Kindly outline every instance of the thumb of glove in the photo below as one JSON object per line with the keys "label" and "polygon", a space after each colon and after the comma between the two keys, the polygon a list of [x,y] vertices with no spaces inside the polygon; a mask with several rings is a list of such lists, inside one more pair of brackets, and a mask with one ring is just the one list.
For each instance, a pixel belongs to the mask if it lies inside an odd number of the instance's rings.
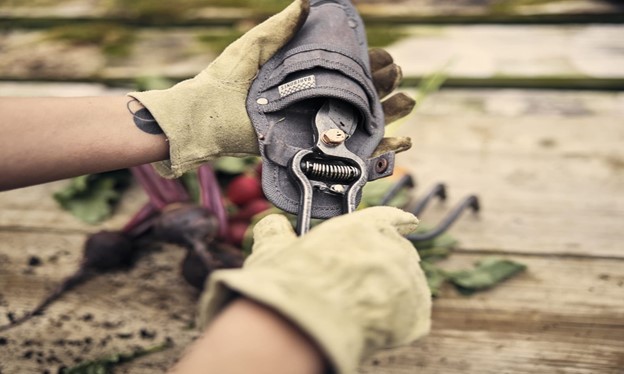
{"label": "thumb of glove", "polygon": [[270,254],[284,250],[290,246],[297,238],[297,236],[291,224],[285,216],[277,214],[273,214],[264,218],[256,224],[253,230],[254,238],[254,243],[251,254],[245,263],[245,265],[258,261],[263,258],[270,257]]}

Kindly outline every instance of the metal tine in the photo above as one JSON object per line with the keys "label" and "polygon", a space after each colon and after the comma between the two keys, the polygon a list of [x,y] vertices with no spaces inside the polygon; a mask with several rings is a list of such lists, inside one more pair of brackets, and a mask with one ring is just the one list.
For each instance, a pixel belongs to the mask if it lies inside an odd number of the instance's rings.
{"label": "metal tine", "polygon": [[478,197],[474,195],[471,195],[466,198],[453,209],[438,225],[435,229],[424,233],[407,235],[407,238],[412,241],[426,241],[431,240],[443,234],[455,223],[466,209],[469,209],[476,213],[480,211],[480,203]]}
{"label": "metal tine", "polygon": [[437,197],[442,201],[446,201],[447,195],[446,185],[442,183],[438,183],[422,198],[417,202],[413,209],[411,209],[411,213],[417,216],[419,216],[433,199],[433,198]]}
{"label": "metal tine", "polygon": [[388,205],[398,194],[404,187],[410,188],[414,188],[416,184],[412,176],[408,174],[406,174],[397,181],[392,187],[383,197],[379,205],[384,206]]}

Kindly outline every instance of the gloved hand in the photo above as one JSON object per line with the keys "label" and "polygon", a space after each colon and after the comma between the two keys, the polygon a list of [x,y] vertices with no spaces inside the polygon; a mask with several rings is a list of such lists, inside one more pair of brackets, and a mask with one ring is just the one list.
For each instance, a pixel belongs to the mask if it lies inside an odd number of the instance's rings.
{"label": "gloved hand", "polygon": [[170,144],[170,160],[157,163],[153,166],[164,176],[170,178],[180,177],[185,172],[196,168],[208,160],[223,156],[239,156],[259,153],[257,137],[247,114],[245,104],[249,88],[260,67],[291,39],[304,23],[309,12],[309,0],[297,0],[284,10],[251,30],[226,48],[224,52],[202,72],[193,78],[182,82],[168,89],[129,94],[149,110],[167,136]]}
{"label": "gloved hand", "polygon": [[[161,175],[170,178],[177,177],[209,160],[223,156],[259,155],[258,143],[255,132],[246,111],[245,103],[249,88],[260,67],[291,39],[304,23],[309,12],[309,0],[296,0],[283,11],[254,28],[228,47],[218,58],[196,77],[182,82],[168,89],[128,93],[150,111],[167,136],[170,146],[170,159],[154,165]],[[370,54],[375,85],[382,97],[393,91],[401,80],[400,68],[394,64],[389,54],[382,50],[371,50]],[[403,94],[398,94],[385,101],[384,109],[389,123],[410,113],[414,106],[414,101]],[[384,139],[376,155],[392,150],[402,151],[410,148],[409,138]]]}
{"label": "gloved hand", "polygon": [[268,216],[255,226],[253,252],[241,269],[218,271],[212,274],[200,302],[199,323],[202,328],[214,318],[230,300],[241,294],[272,309],[296,325],[319,346],[337,373],[354,373],[360,361],[380,349],[409,343],[425,335],[430,327],[431,295],[424,275],[419,265],[419,257],[412,244],[402,237],[416,229],[418,221],[413,215],[392,207],[375,207],[331,219],[317,226],[304,236],[297,237],[287,219],[280,215]]}

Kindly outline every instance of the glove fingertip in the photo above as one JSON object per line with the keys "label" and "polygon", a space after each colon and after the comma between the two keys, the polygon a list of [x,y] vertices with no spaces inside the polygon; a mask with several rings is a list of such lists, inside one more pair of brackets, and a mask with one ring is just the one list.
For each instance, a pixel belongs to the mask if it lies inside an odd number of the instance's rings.
{"label": "glove fingertip", "polygon": [[372,157],[376,157],[391,151],[398,153],[404,152],[412,148],[412,141],[410,137],[384,137],[378,145],[374,152]]}
{"label": "glove fingertip", "polygon": [[383,48],[370,48],[369,51],[369,57],[371,65],[371,72],[374,73],[379,70],[385,67],[394,63],[393,57]]}
{"label": "glove fingertip", "polygon": [[280,214],[271,214],[258,222],[253,229],[254,239],[256,243],[260,240],[282,236],[296,237],[293,227],[285,216]]}
{"label": "glove fingertip", "polygon": [[394,227],[403,235],[413,232],[417,228],[419,221],[417,217],[412,214],[396,207],[384,206],[380,206],[376,207],[368,208],[353,214],[352,216],[357,215],[357,218],[353,217],[358,221],[369,221],[381,224],[388,224]]}

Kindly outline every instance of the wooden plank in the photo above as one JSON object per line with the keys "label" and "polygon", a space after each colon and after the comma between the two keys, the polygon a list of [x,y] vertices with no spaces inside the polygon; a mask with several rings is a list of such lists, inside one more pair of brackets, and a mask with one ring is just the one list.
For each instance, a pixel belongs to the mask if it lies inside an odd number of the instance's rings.
{"label": "wooden plank", "polygon": [[113,230],[121,228],[147,201],[147,197],[137,184],[126,191],[122,200],[116,208],[113,217],[102,224],[90,225],[83,222],[66,211],[62,210],[53,198],[54,193],[65,186],[66,182],[60,181],[42,185],[0,193],[0,232],[23,231],[53,232],[62,233],[88,233],[106,229]]}
{"label": "wooden plank", "polygon": [[[453,78],[498,78],[507,77],[539,79],[541,77],[569,77],[614,78],[623,76],[624,54],[607,46],[624,38],[624,28],[616,25],[566,26],[511,26],[477,25],[475,26],[419,27],[409,28],[408,36],[390,47],[389,51],[401,64],[405,75],[409,77],[426,75],[448,66],[448,75]],[[609,41],[612,36],[617,39]]]}
{"label": "wooden plank", "polygon": [[[466,0],[440,3],[433,0],[405,0],[400,2],[388,0],[360,0],[356,2],[366,22],[437,22],[442,23],[491,22],[568,22],[614,21],[622,20],[621,13],[624,8],[619,4],[603,0],[582,0],[568,1],[546,0],[537,1],[511,0],[502,1],[490,0],[476,2]],[[0,3],[0,19],[9,20],[20,25],[34,27],[78,20],[101,20],[150,25],[162,25],[233,24],[247,19],[265,16],[289,4],[287,0],[279,1],[259,6],[250,1],[247,4],[240,2],[225,6],[223,1],[201,1],[177,7],[170,5],[166,8],[158,5],[136,5],[132,6],[119,2],[92,1],[88,2],[67,0],[54,2],[30,1],[4,1]],[[170,17],[163,17],[163,9],[169,9]]]}
{"label": "wooden plank", "polygon": [[458,15],[471,16],[505,13],[509,14],[518,13],[526,15],[553,14],[572,14],[585,12],[589,13],[616,12],[620,8],[615,4],[604,1],[526,1],[520,0],[502,1],[488,0],[476,2],[468,0],[461,0],[450,2],[441,2],[433,0],[404,0],[400,1],[382,0],[358,0],[357,3],[361,10],[386,14],[399,15],[406,12],[426,16]]}
{"label": "wooden plank", "polygon": [[446,24],[459,23],[463,24],[470,23],[547,23],[554,22],[558,23],[575,22],[611,22],[620,20],[622,8],[619,4],[615,4],[604,1],[531,1],[517,0],[503,1],[489,0],[476,2],[468,0],[463,0],[443,3],[433,0],[406,0],[397,2],[370,0],[361,0],[359,9],[367,22],[410,23],[442,23]]}
{"label": "wooden plank", "polygon": [[[15,80],[102,81],[114,81],[120,79],[133,83],[140,78],[151,76],[167,76],[179,79],[193,76],[205,68],[217,56],[211,50],[209,44],[200,42],[200,37],[207,32],[211,35],[222,35],[224,30],[211,30],[203,29],[155,31],[144,30],[132,31],[132,35],[116,43],[107,46],[100,43],[98,37],[105,38],[108,33],[127,32],[114,27],[91,31],[87,25],[82,32],[80,28],[74,29],[68,37],[65,30],[61,32],[66,36],[58,37],[54,28],[47,31],[12,31],[0,38],[0,47],[3,52],[3,58],[0,62],[0,77],[4,80]],[[77,33],[97,33],[90,42],[81,41]],[[111,47],[122,48],[127,48],[128,52],[111,52]]]}
{"label": "wooden plank", "polygon": [[[624,289],[624,272],[621,260],[608,260],[544,258],[530,256],[513,258],[528,265],[528,270],[523,274],[490,291],[465,298],[449,287],[434,303],[433,333],[422,341],[406,347],[384,353],[369,361],[361,373],[397,374],[402,373],[503,373],[621,373],[624,366],[624,300],[621,296]],[[455,254],[445,266],[450,269],[461,269],[480,257]]]}
{"label": "wooden plank", "polygon": [[[483,201],[483,210],[478,220],[465,218],[452,231],[465,250],[605,256],[621,257],[621,218],[624,213],[624,150],[621,146],[624,134],[621,93],[572,93],[525,91],[457,91],[449,90],[432,96],[396,133],[411,136],[414,143],[413,149],[400,156],[398,162],[412,172],[421,183],[419,193],[440,180],[448,184],[453,203],[468,193],[478,193]],[[436,223],[448,209],[435,205],[423,215],[424,223]]]}
{"label": "wooden plank", "polygon": [[[537,256],[511,257],[528,265],[527,271],[493,290],[469,297],[461,296],[451,288],[445,288],[434,304],[433,332],[429,337],[410,346],[380,354],[363,367],[361,372],[387,374],[406,373],[506,373],[551,372],[582,373],[617,373],[623,364],[624,336],[624,269],[622,260],[544,258]],[[194,315],[196,295],[180,278],[176,264],[182,260],[183,251],[175,247],[166,247],[142,257],[133,270],[100,276],[80,287],[52,306],[45,315],[13,330],[0,334],[8,343],[0,351],[0,368],[5,372],[54,370],[62,365],[70,365],[77,359],[90,359],[115,352],[126,352],[135,346],[148,347],[169,337],[176,342],[176,348],[127,365],[121,372],[142,373],[162,372],[176,360],[198,332],[186,328]],[[24,232],[0,233],[0,324],[7,321],[6,312],[19,313],[29,309],[50,288],[73,270],[78,262],[84,235],[66,235]],[[442,265],[448,269],[469,268],[480,256],[457,253]],[[36,254],[43,262],[41,266],[28,267],[28,258]],[[141,338],[140,329],[156,332],[154,340]],[[38,352],[43,352],[43,363],[37,363]],[[34,352],[30,359],[23,358],[29,350]],[[52,355],[61,362],[47,362]],[[84,342],[89,336],[92,343]]]}
{"label": "wooden plank", "polygon": [[[527,87],[600,88],[615,89],[624,87],[624,54],[619,47],[619,41],[624,39],[624,25],[548,26],[480,26],[424,26],[371,29],[372,38],[382,40],[373,35],[391,35],[390,40],[399,40],[388,48],[402,67],[408,83],[415,84],[423,77],[443,70],[449,79],[449,84],[482,86],[490,84]],[[123,29],[102,27],[98,32],[103,34],[89,42],[79,40],[75,29],[72,34],[62,30],[64,37],[59,39],[59,29],[32,31],[13,31],[0,38],[3,58],[0,62],[0,80],[61,80],[134,83],[138,77],[161,76],[177,80],[192,77],[207,66],[222,48],[238,36],[237,32],[227,28],[145,29]],[[129,35],[117,44],[107,45],[98,41],[110,32],[113,37],[122,31]],[[84,32],[95,33],[87,25]]]}

